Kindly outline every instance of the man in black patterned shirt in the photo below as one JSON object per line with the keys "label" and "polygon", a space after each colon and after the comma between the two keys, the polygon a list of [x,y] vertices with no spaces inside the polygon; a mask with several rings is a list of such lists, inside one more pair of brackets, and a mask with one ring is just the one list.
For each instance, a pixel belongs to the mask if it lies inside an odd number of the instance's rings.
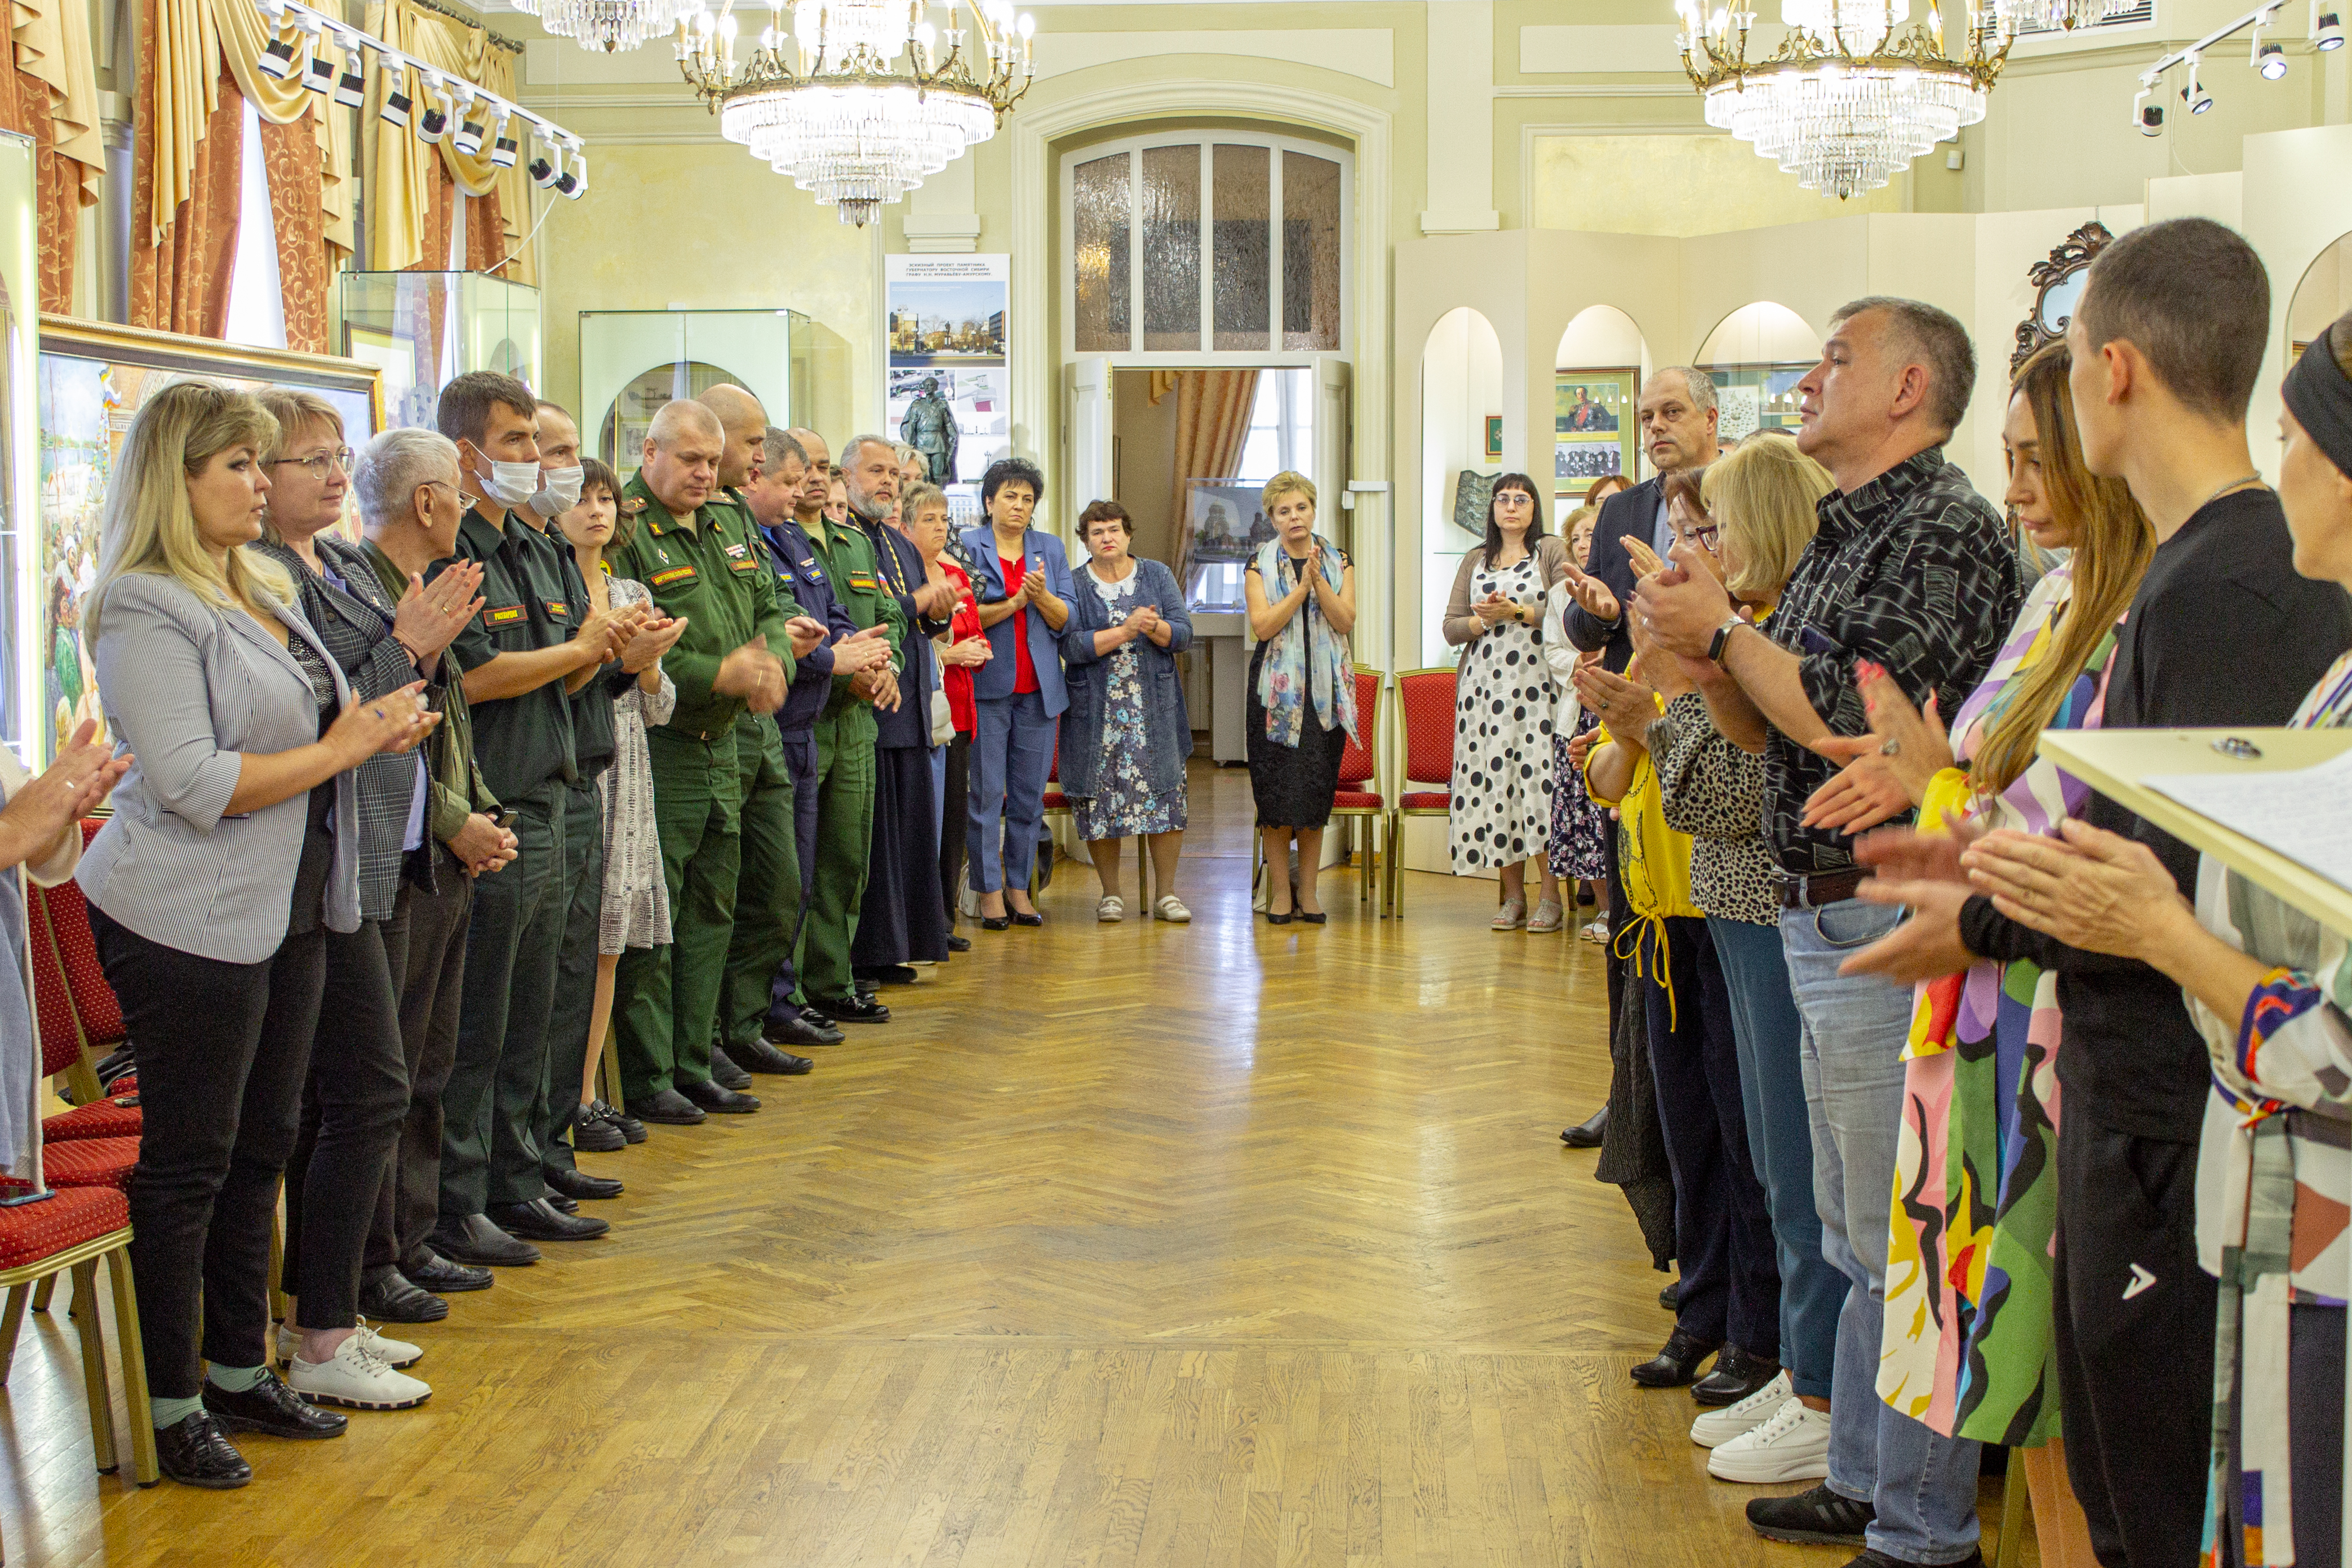
{"label": "man in black patterned shirt", "polygon": [[[1783,878],[1782,938],[1799,1014],[1825,1255],[1852,1282],[1839,1322],[1823,1484],[1798,1496],[1751,1502],[1749,1522],[1769,1538],[1863,1545],[1850,1568],[1980,1563],[1975,1512],[1979,1445],[1946,1437],[1882,1402],[1876,1389],[1910,995],[1873,980],[1841,977],[1840,960],[1894,928],[1902,913],[1855,898],[1864,873],[1841,834],[1801,826],[1804,800],[1842,765],[1814,749],[1831,737],[1868,733],[1853,668],[1862,660],[1883,665],[1916,703],[1935,693],[1944,712],[1955,711],[1988,669],[2021,606],[2019,575],[2000,515],[1941,453],[1967,407],[1976,367],[1966,330],[1946,312],[1916,301],[1875,297],[1847,305],[1832,320],[1822,362],[1801,381],[1801,448],[1825,465],[1838,487],[1819,504],[1819,531],[1797,566],[1765,633],[1743,620],[1710,574],[1669,570],[1639,583],[1634,607],[1655,643],[1688,659],[1714,661],[1727,677],[1706,684],[1715,722],[1736,743],[1766,758],[1765,831]],[[1808,1423],[1796,1422],[1779,1441],[1798,1442]]]}

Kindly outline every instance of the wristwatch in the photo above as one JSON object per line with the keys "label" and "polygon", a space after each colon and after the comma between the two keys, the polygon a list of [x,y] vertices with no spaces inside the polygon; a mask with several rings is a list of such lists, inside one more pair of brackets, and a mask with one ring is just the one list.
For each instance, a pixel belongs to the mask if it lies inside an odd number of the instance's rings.
{"label": "wristwatch", "polygon": [[1710,662],[1721,663],[1730,637],[1734,631],[1748,623],[1736,614],[1729,617],[1716,628],[1708,646],[1706,656]]}

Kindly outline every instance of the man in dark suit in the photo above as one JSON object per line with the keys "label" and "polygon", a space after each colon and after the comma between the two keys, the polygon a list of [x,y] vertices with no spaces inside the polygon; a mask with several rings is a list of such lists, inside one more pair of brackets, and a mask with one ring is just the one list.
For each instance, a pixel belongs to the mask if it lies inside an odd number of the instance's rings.
{"label": "man in dark suit", "polygon": [[[1605,499],[1598,517],[1585,572],[1571,571],[1575,601],[1565,615],[1567,635],[1580,651],[1601,651],[1603,668],[1621,674],[1631,660],[1632,649],[1622,609],[1632,599],[1636,573],[1623,542],[1628,536],[1643,539],[1664,559],[1673,539],[1663,498],[1664,476],[1709,464],[1718,455],[1717,400],[1712,382],[1702,369],[1671,366],[1655,371],[1643,385],[1637,406],[1643,444],[1654,470],[1652,478]],[[1606,1106],[1584,1123],[1565,1131],[1562,1139],[1574,1147],[1598,1147],[1606,1130]],[[1623,908],[1614,831],[1604,837],[1605,862],[1612,913]],[[1621,967],[1612,963],[1609,978],[1612,1019],[1618,1016],[1622,986]]]}

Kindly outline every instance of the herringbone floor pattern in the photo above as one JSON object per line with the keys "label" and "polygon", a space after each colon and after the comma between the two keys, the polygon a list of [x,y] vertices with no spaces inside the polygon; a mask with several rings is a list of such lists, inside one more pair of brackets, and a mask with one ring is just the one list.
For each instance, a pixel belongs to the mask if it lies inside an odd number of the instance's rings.
{"label": "herringbone floor pattern", "polygon": [[1094,924],[1092,873],[1066,862],[1043,902],[1047,927],[975,936],[975,951],[888,998],[898,1019],[824,1051],[811,1078],[760,1081],[767,1108],[585,1162],[630,1184],[605,1242],[562,1247],[417,1331],[436,1397],[418,1412],[354,1416],[347,1439],[316,1446],[243,1439],[258,1479],[239,1493],[131,1490],[91,1475],[72,1334],[61,1320],[27,1327],[0,1428],[0,1522],[12,1561],[82,1564],[951,1564],[999,1568],[1090,1563],[1832,1568],[1845,1553],[1763,1544],[1739,1521],[1747,1491],[1707,1482],[1682,1393],[1637,1394],[1624,1373],[1670,1326],[1629,1214],[1556,1132],[1597,1104],[1607,1081],[1599,951],[1567,936],[1491,935],[1492,884],[1416,876],[1406,923],[1370,920],[1347,873],[1325,880],[1328,927],[1273,929],[1247,915],[1246,780],[1195,768],[1190,926]]}

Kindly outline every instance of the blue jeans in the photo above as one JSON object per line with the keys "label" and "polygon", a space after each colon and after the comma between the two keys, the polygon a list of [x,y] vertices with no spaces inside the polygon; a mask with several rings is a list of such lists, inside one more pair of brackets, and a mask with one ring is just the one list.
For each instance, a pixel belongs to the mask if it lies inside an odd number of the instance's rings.
{"label": "blue jeans", "polygon": [[1780,924],[1790,982],[1802,1026],[1801,1057],[1813,1146],[1815,1197],[1823,1229],[1822,1253],[1852,1283],[1839,1318],[1834,1367],[1828,1486],[1842,1497],[1873,1502],[1877,1516],[1866,1534],[1869,1548],[1907,1563],[1943,1564],[1966,1559],[1979,1537],[1976,1511],[1979,1444],[1945,1437],[1885,1405],[1877,1396],[1893,1186],[1900,1126],[1911,992],[1872,977],[1842,978],[1836,967],[1852,953],[1891,932],[1903,916],[1896,908],[1848,900],[1816,908],[1783,910]]}
{"label": "blue jeans", "polygon": [[1779,927],[1709,916],[1707,923],[1729,996],[1749,1149],[1769,1210],[1780,1275],[1780,1358],[1798,1395],[1825,1399],[1831,1397],[1839,1319],[1850,1281],[1823,1257],[1822,1226],[1814,1197],[1811,1126],[1801,1060],[1801,1024],[1791,992],[1782,939]]}
{"label": "blue jeans", "polygon": [[1033,872],[1043,822],[1043,797],[1055,750],[1057,721],[1047,715],[1040,694],[1027,692],[999,698],[976,698],[976,732],[971,750],[968,816],[973,888],[983,894],[1011,885],[1026,890]]}

